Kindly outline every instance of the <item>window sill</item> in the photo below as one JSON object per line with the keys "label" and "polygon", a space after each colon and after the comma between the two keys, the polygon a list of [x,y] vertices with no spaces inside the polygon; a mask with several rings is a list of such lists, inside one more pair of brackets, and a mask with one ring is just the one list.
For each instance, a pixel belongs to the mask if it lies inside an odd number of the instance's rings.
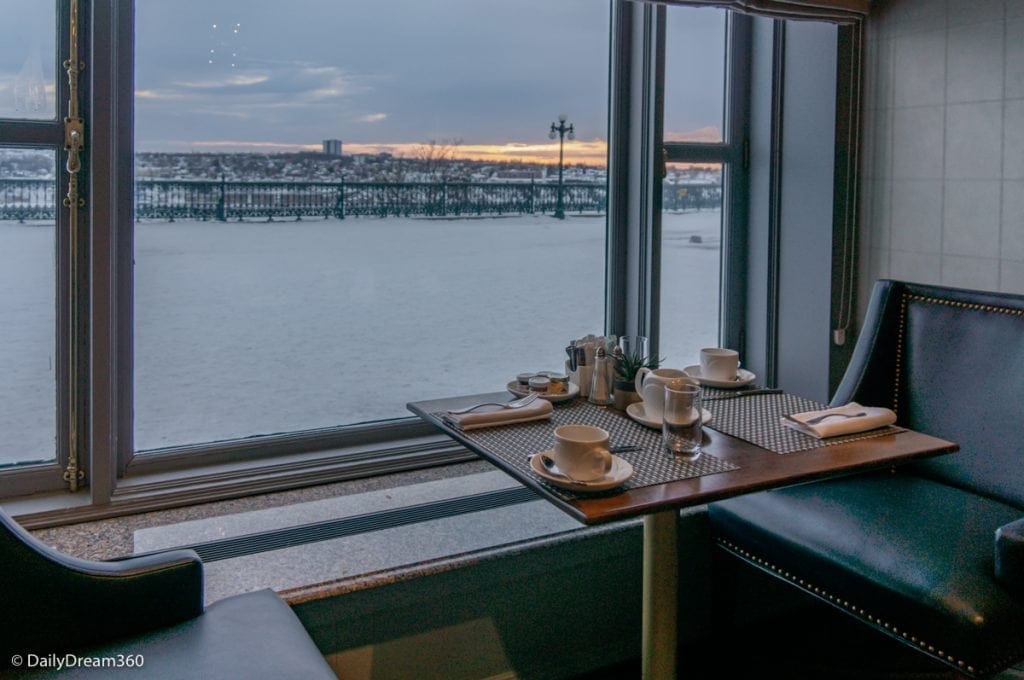
{"label": "window sill", "polygon": [[345,446],[307,452],[264,456],[256,460],[232,460],[185,469],[153,469],[132,473],[120,480],[109,504],[93,505],[88,489],[75,494],[56,492],[6,499],[3,507],[27,528],[34,529],[83,522],[287,490],[408,471],[430,467],[479,460],[476,456],[443,435],[432,434],[391,440],[385,447],[378,443]]}

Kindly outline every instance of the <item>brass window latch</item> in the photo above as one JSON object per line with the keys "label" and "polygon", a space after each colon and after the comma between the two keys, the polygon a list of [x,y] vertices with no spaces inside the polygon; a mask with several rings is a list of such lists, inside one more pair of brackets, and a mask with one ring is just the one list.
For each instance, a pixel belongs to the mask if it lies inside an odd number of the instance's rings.
{"label": "brass window latch", "polygon": [[68,172],[74,175],[80,171],[81,167],[80,154],[84,146],[84,121],[81,117],[75,118],[64,118],[65,138],[64,148],[68,153],[66,165]]}
{"label": "brass window latch", "polygon": [[85,122],[80,113],[78,90],[79,74],[86,66],[79,58],[79,0],[70,0],[69,55],[62,65],[68,76],[68,112],[64,120],[64,149],[67,153],[68,189],[62,204],[68,208],[69,259],[68,292],[70,313],[68,318],[69,372],[68,381],[70,386],[67,404],[69,421],[68,460],[63,476],[71,492],[76,492],[86,476],[80,464],[86,459],[82,434],[79,430],[80,424],[79,411],[81,387],[79,377],[82,368],[79,357],[81,319],[79,314],[82,291],[79,284],[79,211],[85,204],[85,199],[79,193],[79,173],[81,169],[81,153],[85,144]]}

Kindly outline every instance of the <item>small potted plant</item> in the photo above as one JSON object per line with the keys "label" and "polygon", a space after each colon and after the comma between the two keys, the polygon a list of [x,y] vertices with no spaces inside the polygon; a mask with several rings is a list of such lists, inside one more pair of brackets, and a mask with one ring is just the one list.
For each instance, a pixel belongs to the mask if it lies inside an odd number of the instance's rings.
{"label": "small potted plant", "polygon": [[623,354],[617,350],[615,356],[614,400],[613,404],[615,408],[625,411],[629,404],[641,401],[641,396],[636,392],[635,383],[636,374],[644,367],[654,369],[659,366],[659,360],[654,357],[643,356],[638,354]]}

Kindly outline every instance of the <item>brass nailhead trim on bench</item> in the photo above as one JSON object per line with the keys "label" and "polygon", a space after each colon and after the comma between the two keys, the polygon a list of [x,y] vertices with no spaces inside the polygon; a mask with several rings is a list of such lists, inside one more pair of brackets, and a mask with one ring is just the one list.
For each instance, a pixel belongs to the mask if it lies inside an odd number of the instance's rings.
{"label": "brass nailhead trim on bench", "polygon": [[[869,613],[864,609],[849,602],[818,586],[814,586],[772,563],[745,550],[725,539],[719,537],[715,540],[723,547],[746,560],[766,569],[792,583],[797,584],[807,591],[812,592],[836,606],[855,614],[876,625],[881,626],[893,634],[911,642],[922,649],[972,674],[976,673],[975,667],[917,638],[906,631],[902,631],[895,625]],[[1010,656],[1005,663],[1009,663],[1014,659]]]}
{"label": "brass nailhead trim on bench", "polygon": [[995,313],[1016,316],[1024,316],[1024,310],[997,306],[963,302],[908,293],[904,292],[901,301],[896,352],[896,363],[894,375],[893,410],[898,414],[900,384],[901,380],[904,340],[908,303],[910,301],[942,305],[961,309]]}
{"label": "brass nailhead trim on bench", "polygon": [[899,414],[899,397],[902,369],[904,338],[904,334],[906,323],[906,319],[908,295],[904,294],[901,299],[901,304],[898,328],[898,333],[896,349],[896,358],[894,374],[893,401],[892,406],[894,413]]}

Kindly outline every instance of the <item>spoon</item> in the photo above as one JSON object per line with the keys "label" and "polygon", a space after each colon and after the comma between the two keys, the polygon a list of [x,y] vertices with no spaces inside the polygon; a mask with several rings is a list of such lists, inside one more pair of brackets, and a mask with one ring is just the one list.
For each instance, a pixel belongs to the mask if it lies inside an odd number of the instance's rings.
{"label": "spoon", "polygon": [[541,453],[535,455],[539,456],[542,464],[550,473],[563,478],[573,483],[583,485],[589,485],[593,483],[588,481],[578,480],[574,478],[557,468],[554,461],[548,455]]}

